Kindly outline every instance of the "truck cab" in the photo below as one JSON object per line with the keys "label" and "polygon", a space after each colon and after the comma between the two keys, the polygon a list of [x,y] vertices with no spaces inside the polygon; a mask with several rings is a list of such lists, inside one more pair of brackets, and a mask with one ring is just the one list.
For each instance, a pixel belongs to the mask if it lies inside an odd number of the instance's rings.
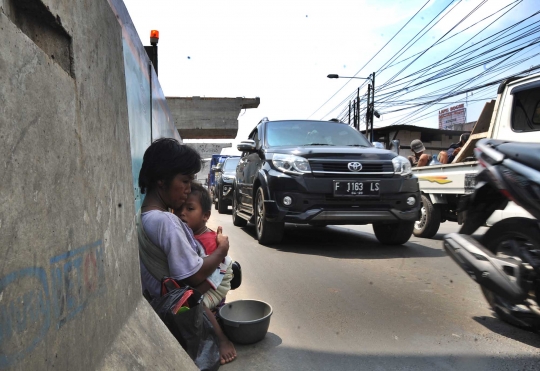
{"label": "truck cab", "polygon": [[[484,138],[488,138],[516,142],[540,143],[540,73],[526,77],[507,79],[499,85],[496,100],[487,102],[474,128],[468,141],[458,155],[451,164],[430,166],[414,168],[413,172],[418,178],[422,195],[422,205],[420,217],[415,224],[413,233],[418,237],[430,238],[436,234],[441,222],[449,221],[462,223],[464,215],[459,209],[460,198],[474,191],[477,168],[477,163],[472,156],[477,141]],[[517,205],[511,202],[505,210],[496,211],[488,221],[488,226],[506,217],[517,216],[533,217]]]}

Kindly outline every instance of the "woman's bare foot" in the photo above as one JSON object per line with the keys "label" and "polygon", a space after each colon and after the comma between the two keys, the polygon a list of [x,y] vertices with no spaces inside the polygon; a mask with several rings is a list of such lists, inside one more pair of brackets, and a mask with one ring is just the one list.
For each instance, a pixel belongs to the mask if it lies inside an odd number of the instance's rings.
{"label": "woman's bare foot", "polygon": [[220,361],[222,365],[233,361],[236,357],[237,356],[235,348],[232,342],[224,335],[219,337],[219,343],[220,341],[219,348],[221,357]]}

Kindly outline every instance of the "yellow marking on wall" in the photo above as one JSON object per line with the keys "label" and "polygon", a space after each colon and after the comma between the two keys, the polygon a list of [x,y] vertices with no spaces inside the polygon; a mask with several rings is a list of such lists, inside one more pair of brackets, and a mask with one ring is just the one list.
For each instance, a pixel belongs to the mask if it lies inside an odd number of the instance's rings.
{"label": "yellow marking on wall", "polygon": [[428,181],[433,183],[434,182],[440,184],[446,184],[452,182],[452,180],[449,180],[448,177],[444,176],[422,176],[417,178],[421,181],[423,180]]}

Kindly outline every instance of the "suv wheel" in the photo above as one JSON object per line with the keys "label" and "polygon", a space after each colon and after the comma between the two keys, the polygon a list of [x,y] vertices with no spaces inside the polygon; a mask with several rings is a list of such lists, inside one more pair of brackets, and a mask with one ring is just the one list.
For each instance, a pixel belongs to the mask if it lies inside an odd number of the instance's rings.
{"label": "suv wheel", "polygon": [[232,215],[233,225],[239,227],[243,227],[247,225],[247,220],[244,219],[237,215],[237,209],[238,207],[236,199],[237,197],[236,192],[233,192],[232,211]]}
{"label": "suv wheel", "polygon": [[270,222],[266,220],[266,213],[264,205],[264,191],[259,187],[256,192],[256,196],[254,208],[255,212],[255,223],[257,238],[260,244],[266,245],[278,243],[282,240],[284,232],[284,222]]}
{"label": "suv wheel", "polygon": [[400,221],[402,222],[384,224],[374,223],[373,228],[375,235],[379,242],[383,244],[390,245],[398,245],[406,243],[410,238],[412,234],[414,227],[414,222],[404,221]]}

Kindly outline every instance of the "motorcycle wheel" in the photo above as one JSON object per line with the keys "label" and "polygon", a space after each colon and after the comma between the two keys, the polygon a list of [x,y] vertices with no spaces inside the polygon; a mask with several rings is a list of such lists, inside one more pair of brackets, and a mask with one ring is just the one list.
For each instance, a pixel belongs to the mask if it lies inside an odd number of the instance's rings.
{"label": "motorcycle wheel", "polygon": [[[520,259],[513,255],[511,251],[504,249],[503,244],[505,242],[513,240],[525,248],[527,248],[532,255],[540,259],[540,229],[537,221],[532,219],[522,218],[509,218],[501,221],[492,226],[481,239],[482,245],[495,254],[502,257]],[[514,326],[534,331],[540,330],[540,317],[527,308],[526,304],[514,304],[486,289],[481,287],[484,295],[493,310],[500,319]],[[536,292],[540,291],[537,287]]]}

